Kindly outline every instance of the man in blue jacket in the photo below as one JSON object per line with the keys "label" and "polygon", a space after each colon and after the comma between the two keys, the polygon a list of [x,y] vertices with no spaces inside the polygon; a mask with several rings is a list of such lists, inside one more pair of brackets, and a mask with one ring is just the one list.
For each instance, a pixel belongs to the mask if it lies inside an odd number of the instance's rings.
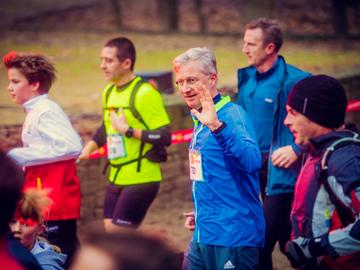
{"label": "man in blue jacket", "polygon": [[187,215],[185,226],[190,229],[194,230],[193,238],[185,255],[183,269],[258,269],[258,261],[260,249],[263,245],[265,230],[262,206],[260,200],[260,190],[258,180],[258,171],[261,165],[261,155],[254,134],[252,126],[246,113],[241,107],[230,102],[230,97],[221,97],[216,88],[218,78],[215,58],[211,50],[206,48],[192,48],[175,58],[173,64],[176,82],[180,92],[191,111],[195,126],[189,149],[190,177],[192,184],[192,192],[194,207],[194,212]]}
{"label": "man in blue jacket", "polygon": [[285,244],[289,238],[291,229],[289,217],[294,190],[295,181],[301,167],[301,150],[294,142],[293,137],[288,128],[283,124],[286,114],[286,103],[287,97],[293,85],[298,81],[310,75],[285,62],[284,58],[278,54],[282,44],[282,36],[280,27],[277,21],[264,18],[260,18],[248,23],[245,28],[243,48],[243,53],[247,56],[250,66],[238,70],[238,95],[237,102],[246,110],[255,129],[257,138],[263,161],[260,171],[260,183],[266,223],[266,234],[265,247],[260,256],[260,269],[272,270],[272,252],[277,241],[279,241],[280,249],[284,252]]}

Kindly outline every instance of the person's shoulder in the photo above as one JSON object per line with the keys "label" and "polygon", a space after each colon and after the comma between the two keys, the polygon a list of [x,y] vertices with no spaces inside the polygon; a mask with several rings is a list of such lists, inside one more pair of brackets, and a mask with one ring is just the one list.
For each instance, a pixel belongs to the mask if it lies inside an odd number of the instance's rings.
{"label": "person's shoulder", "polygon": [[45,107],[48,109],[56,107],[54,108],[58,109],[61,109],[62,111],[62,108],[57,102],[52,99],[48,98],[49,99],[45,99],[43,100],[44,106]]}
{"label": "person's shoulder", "polygon": [[61,118],[61,121],[68,121],[68,117],[61,106],[56,102],[49,98],[48,99],[44,99],[40,101],[40,105],[35,113],[37,114],[38,119],[47,119],[47,121],[60,121]]}
{"label": "person's shoulder", "polygon": [[334,176],[337,182],[344,186],[345,191],[346,190],[354,185],[355,182],[359,183],[360,167],[360,143],[355,143],[348,142],[343,146],[336,148],[332,153],[327,163],[328,171],[328,176]]}
{"label": "person's shoulder", "polygon": [[142,102],[147,102],[147,103],[151,102],[155,102],[160,99],[161,99],[161,95],[159,91],[153,87],[153,85],[145,81],[142,81],[142,82],[136,96],[135,100],[138,100]]}
{"label": "person's shoulder", "polygon": [[249,77],[255,76],[256,72],[256,68],[253,66],[248,66],[240,68],[237,70],[238,80],[241,81]]}
{"label": "person's shoulder", "polygon": [[51,111],[63,111],[62,107],[56,102],[53,100],[49,98],[44,98],[38,101],[38,106],[36,106],[36,109],[37,113],[42,114]]}
{"label": "person's shoulder", "polygon": [[303,79],[303,78],[311,76],[311,73],[303,70],[291,64],[287,63],[285,59],[281,56],[280,56],[283,60],[286,66],[286,68],[288,76],[289,79],[298,80]]}
{"label": "person's shoulder", "polygon": [[248,117],[246,111],[239,105],[233,102],[230,102],[225,105],[219,110],[218,114],[225,119],[228,119],[237,120],[241,118],[246,118]]}
{"label": "person's shoulder", "polygon": [[306,78],[305,77],[311,76],[311,73],[310,73],[299,68],[295,66],[290,64],[285,64],[287,65],[287,69],[289,73],[289,75],[296,77],[295,76]]}
{"label": "person's shoulder", "polygon": [[340,171],[341,173],[341,167],[347,166],[347,169],[351,169],[352,171],[357,170],[359,174],[357,175],[360,175],[360,144],[350,143],[346,145],[335,150],[330,157],[328,163],[329,170]]}
{"label": "person's shoulder", "polygon": [[288,65],[287,72],[287,76],[285,82],[285,86],[288,91],[290,91],[295,84],[305,78],[311,76],[311,73],[305,72],[294,66],[287,64]]}
{"label": "person's shoulder", "polygon": [[139,90],[139,91],[146,92],[154,92],[152,91],[158,92],[158,90],[150,83],[148,81],[142,80],[141,83]]}
{"label": "person's shoulder", "polygon": [[51,266],[55,269],[63,269],[62,266],[65,262],[67,256],[57,251],[56,247],[50,244],[43,241],[39,241],[38,244],[39,244],[39,248],[40,250],[35,254],[34,255],[35,257],[38,261],[40,265],[41,266],[46,269],[46,266]]}

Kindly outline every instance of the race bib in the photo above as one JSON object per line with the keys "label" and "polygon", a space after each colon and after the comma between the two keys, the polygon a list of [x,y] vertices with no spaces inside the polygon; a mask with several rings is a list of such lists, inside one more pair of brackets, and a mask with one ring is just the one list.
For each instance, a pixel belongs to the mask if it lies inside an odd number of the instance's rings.
{"label": "race bib", "polygon": [[107,136],[107,152],[108,158],[109,160],[119,158],[125,157],[126,155],[124,142],[123,137],[123,135],[119,134],[112,134]]}
{"label": "race bib", "polygon": [[189,157],[190,175],[190,179],[194,181],[204,181],[203,177],[202,166],[202,160],[201,155],[199,151],[191,150],[189,152]]}

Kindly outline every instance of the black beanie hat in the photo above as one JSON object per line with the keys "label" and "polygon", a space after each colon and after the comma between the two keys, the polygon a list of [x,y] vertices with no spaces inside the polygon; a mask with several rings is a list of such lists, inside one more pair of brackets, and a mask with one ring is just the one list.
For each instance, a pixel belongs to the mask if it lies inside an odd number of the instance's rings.
{"label": "black beanie hat", "polygon": [[341,126],[344,122],[347,105],[347,100],[345,91],[341,84],[335,79],[326,75],[316,75],[314,76],[308,77],[296,83],[293,87],[287,99],[287,104],[296,111],[304,115],[312,121],[322,126],[335,129]]}

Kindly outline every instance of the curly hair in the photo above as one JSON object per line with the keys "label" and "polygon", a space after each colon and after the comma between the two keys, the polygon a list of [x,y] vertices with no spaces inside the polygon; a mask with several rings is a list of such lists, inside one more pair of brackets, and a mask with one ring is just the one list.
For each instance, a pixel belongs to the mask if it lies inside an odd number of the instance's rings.
{"label": "curly hair", "polygon": [[25,190],[16,210],[16,214],[22,217],[26,218],[30,218],[35,221],[42,223],[44,218],[44,214],[48,209],[52,201],[48,196],[49,191],[44,189],[45,190],[38,190],[34,188],[30,188]]}
{"label": "curly hair", "polygon": [[40,83],[39,92],[41,94],[49,92],[50,89],[53,83],[56,79],[56,70],[54,66],[50,60],[46,57],[39,54],[25,53],[19,52],[11,51],[3,57],[3,62],[4,66],[8,69],[13,68],[19,70],[27,79],[30,84],[38,82]]}

